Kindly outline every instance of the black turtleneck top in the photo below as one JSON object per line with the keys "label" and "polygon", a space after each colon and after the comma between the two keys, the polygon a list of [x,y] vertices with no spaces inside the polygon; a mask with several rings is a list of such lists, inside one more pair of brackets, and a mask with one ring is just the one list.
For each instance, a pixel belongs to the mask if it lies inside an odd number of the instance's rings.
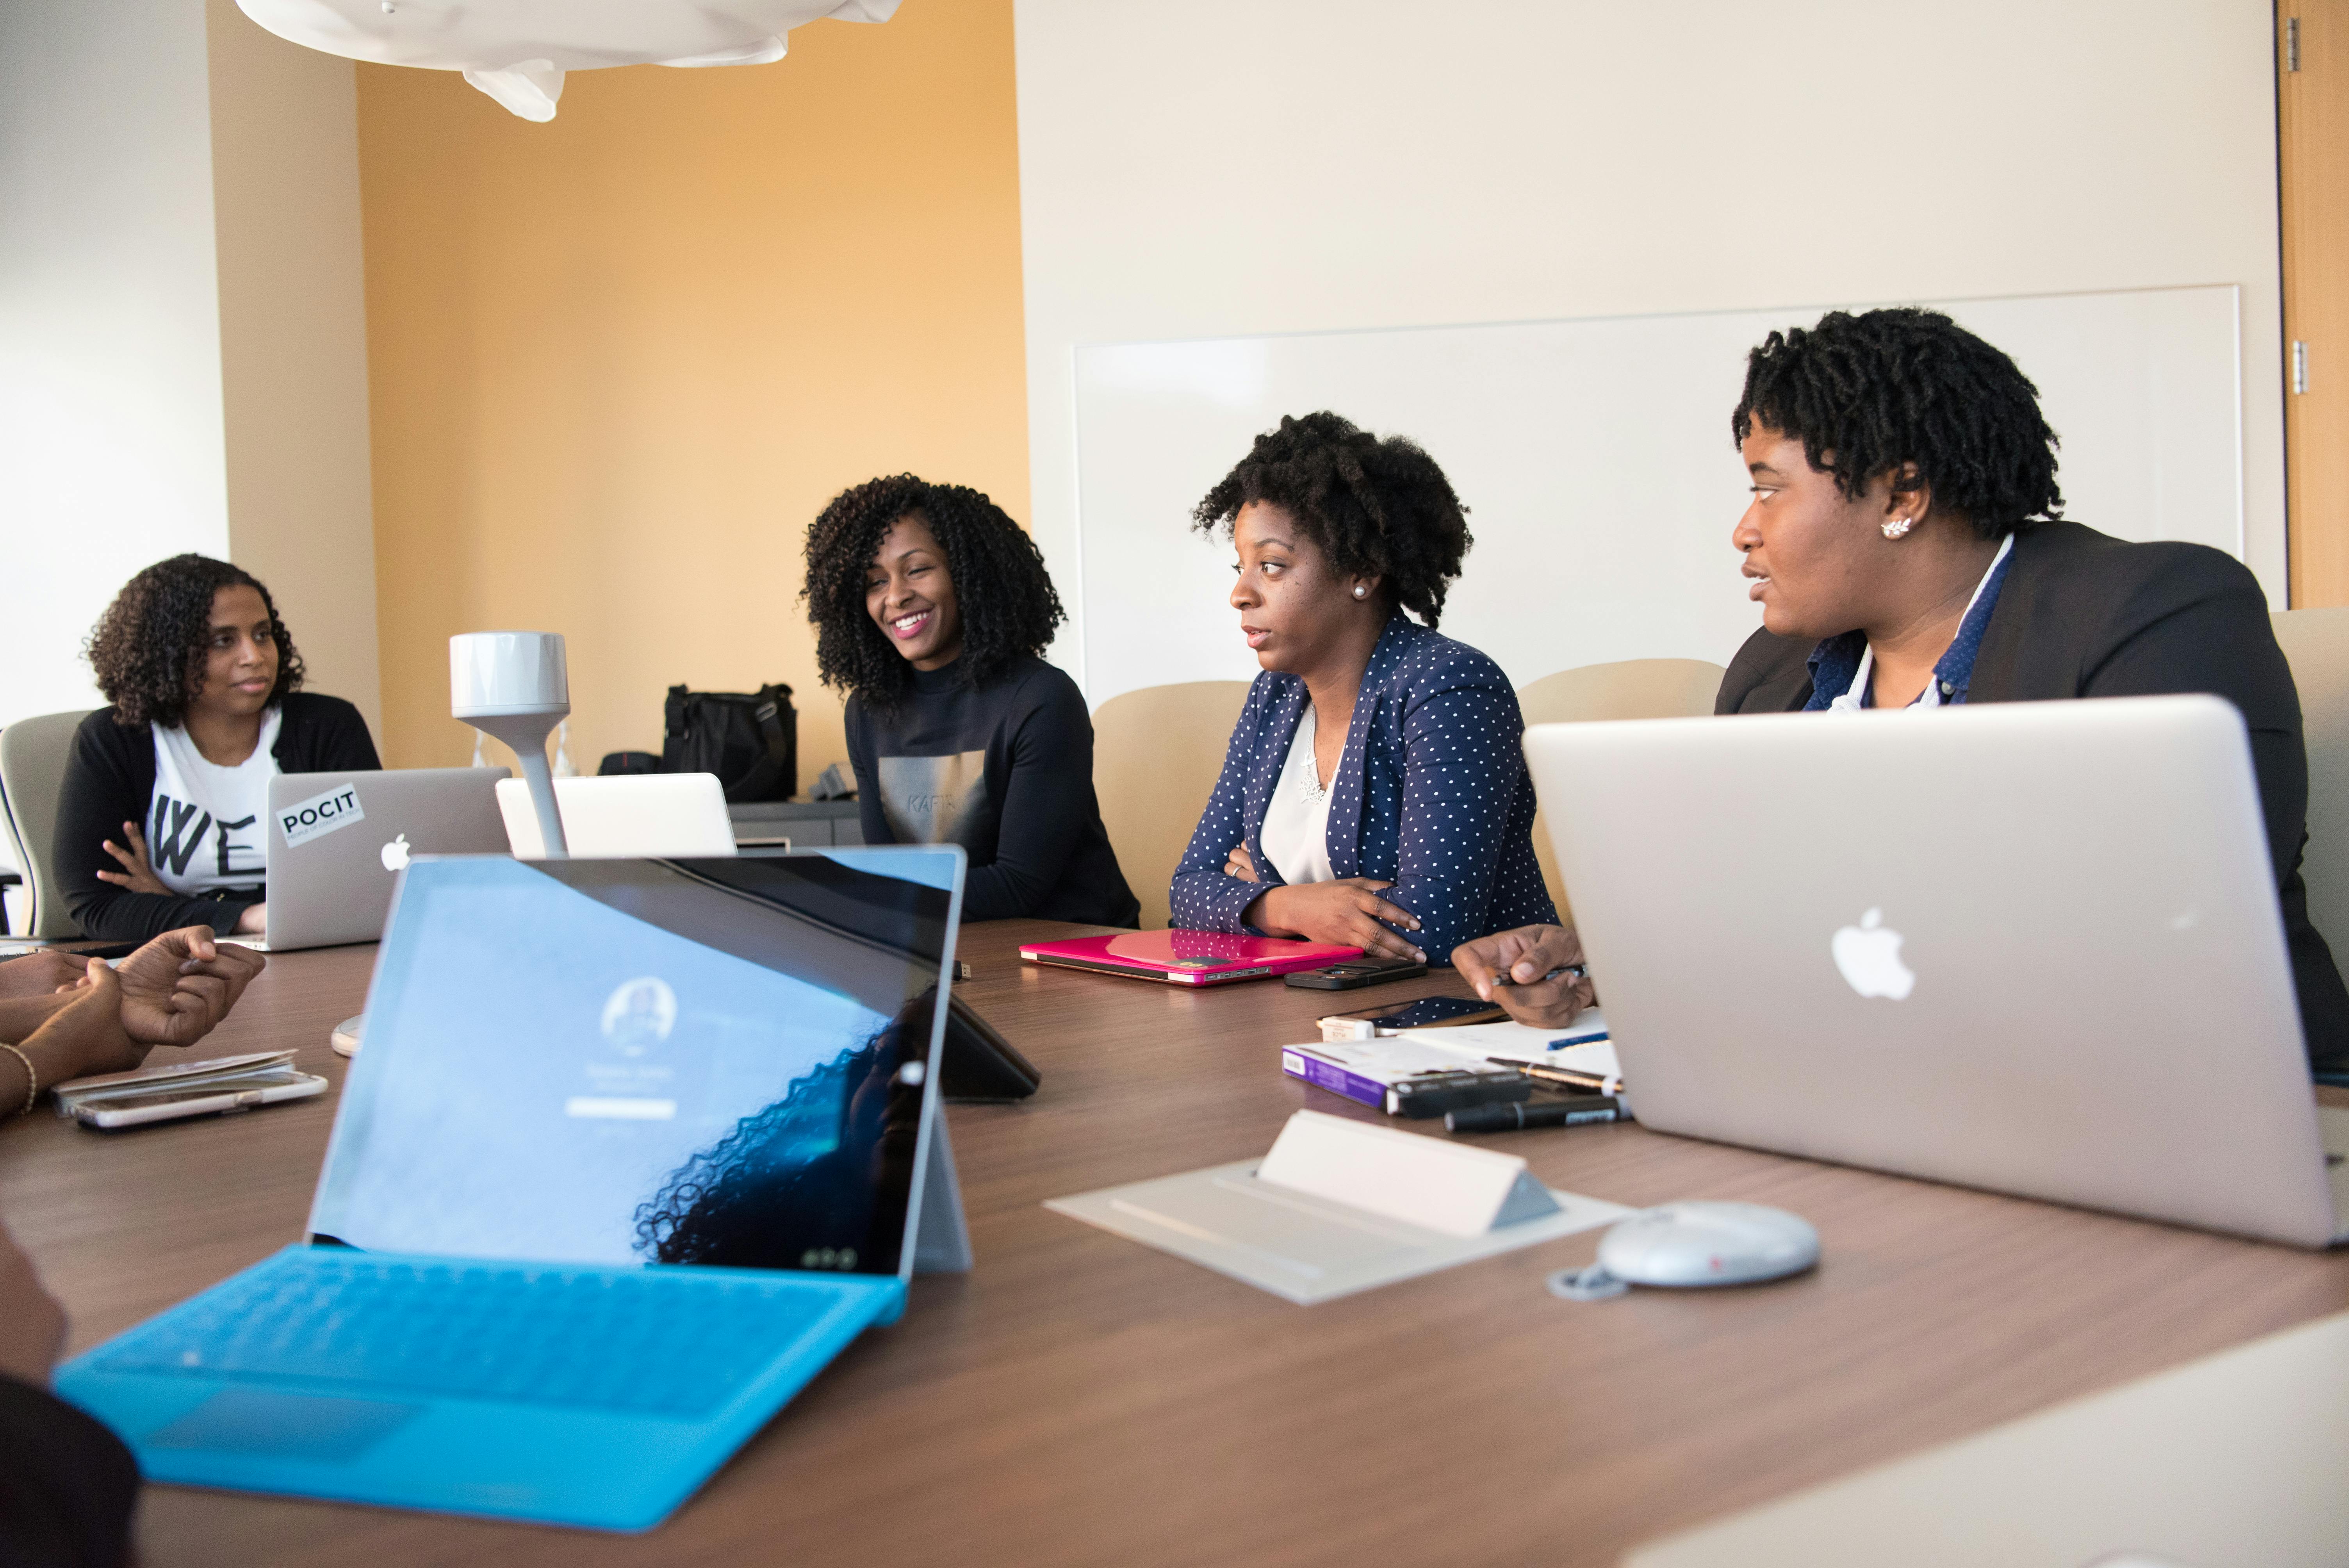
{"label": "black turtleneck top", "polygon": [[911,670],[911,686],[899,707],[885,713],[853,696],[845,707],[846,738],[857,783],[863,830],[867,843],[958,843],[969,857],[962,914],[967,921],[1024,917],[1123,927],[1137,925],[1140,907],[1121,872],[1102,823],[1092,783],[1093,733],[1081,694],[1068,675],[1035,657],[1023,657],[983,690],[968,686],[962,659],[936,671]]}

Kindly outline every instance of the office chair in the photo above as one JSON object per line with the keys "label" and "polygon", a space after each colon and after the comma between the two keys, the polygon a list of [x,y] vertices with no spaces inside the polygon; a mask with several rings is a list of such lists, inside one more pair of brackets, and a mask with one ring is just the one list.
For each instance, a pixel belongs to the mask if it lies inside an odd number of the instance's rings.
{"label": "office chair", "polygon": [[1246,681],[1206,681],[1160,686],[1124,693],[1106,702],[1093,714],[1096,792],[1102,818],[1124,877],[1140,903],[1143,929],[1164,929],[1170,920],[1170,882],[1219,777],[1231,734],[1250,687]]}
{"label": "office chair", "polygon": [[[1702,660],[1656,658],[1616,662],[1578,667],[1544,676],[1519,689],[1518,697],[1525,725],[1711,715],[1724,671],[1722,667]],[[1571,924],[1570,907],[1551,846],[1545,816],[1537,810],[1533,834],[1537,858],[1562,923]]]}
{"label": "office chair", "polygon": [[24,717],[0,730],[0,825],[5,828],[10,851],[30,888],[26,935],[45,939],[67,939],[80,936],[55,873],[52,851],[59,797],[74,736],[88,710]]}

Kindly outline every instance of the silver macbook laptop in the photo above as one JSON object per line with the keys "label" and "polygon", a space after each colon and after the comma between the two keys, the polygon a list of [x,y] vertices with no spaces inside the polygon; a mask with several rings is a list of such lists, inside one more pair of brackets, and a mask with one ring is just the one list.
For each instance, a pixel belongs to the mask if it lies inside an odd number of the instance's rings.
{"label": "silver macbook laptop", "polygon": [[[553,780],[555,803],[564,827],[568,854],[580,857],[639,856],[723,856],[736,853],[737,846],[721,783],[714,773],[694,773],[564,778]],[[543,837],[527,784],[509,779],[496,791],[506,836],[517,859],[544,859]]]}
{"label": "silver macbook laptop", "polygon": [[2343,1239],[2343,1169],[2324,1150],[2349,1145],[2349,1116],[2315,1107],[2247,737],[2238,710],[2215,696],[2172,696],[2002,705],[1851,717],[1802,715],[1542,726],[1526,731],[1525,748],[1639,1119],[1659,1130],[2317,1248]]}
{"label": "silver macbook laptop", "polygon": [[494,792],[497,781],[509,776],[505,768],[454,769],[281,774],[269,780],[267,930],[264,945],[274,951],[373,941],[381,936],[398,872],[414,854],[504,853],[509,843]]}

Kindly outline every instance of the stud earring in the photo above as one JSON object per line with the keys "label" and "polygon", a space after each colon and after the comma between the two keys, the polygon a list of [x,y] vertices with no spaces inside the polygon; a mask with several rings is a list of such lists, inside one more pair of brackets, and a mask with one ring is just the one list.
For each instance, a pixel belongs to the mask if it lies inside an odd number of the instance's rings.
{"label": "stud earring", "polygon": [[1906,516],[1887,521],[1881,526],[1881,531],[1886,540],[1898,540],[1906,535],[1912,526],[1914,520]]}
{"label": "stud earring", "polygon": [[1358,600],[1365,598],[1367,593],[1366,586],[1359,583],[1354,586],[1352,591],[1353,596]]}

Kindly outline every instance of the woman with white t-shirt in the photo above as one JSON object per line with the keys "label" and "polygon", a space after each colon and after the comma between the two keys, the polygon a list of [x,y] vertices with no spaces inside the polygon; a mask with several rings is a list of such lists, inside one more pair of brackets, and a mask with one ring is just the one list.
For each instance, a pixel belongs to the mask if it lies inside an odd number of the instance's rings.
{"label": "woman with white t-shirt", "polygon": [[76,736],[59,804],[53,860],[74,918],[88,936],[140,941],[175,928],[202,923],[223,934],[265,931],[267,780],[276,773],[378,769],[380,763],[363,718],[347,701],[302,691],[303,664],[264,584],[233,564],[191,553],[159,562],[131,578],[101,618],[85,650],[110,707],[88,716]]}

